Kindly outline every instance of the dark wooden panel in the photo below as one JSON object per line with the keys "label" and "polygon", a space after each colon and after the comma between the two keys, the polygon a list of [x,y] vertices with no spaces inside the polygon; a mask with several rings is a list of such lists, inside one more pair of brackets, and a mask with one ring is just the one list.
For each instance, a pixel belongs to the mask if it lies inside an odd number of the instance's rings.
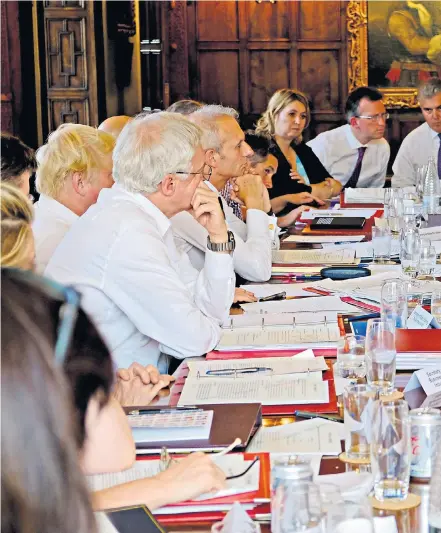
{"label": "dark wooden panel", "polygon": [[76,19],[46,19],[48,46],[47,44],[48,66],[48,88],[74,88],[83,89],[87,88],[86,55],[86,43],[85,38],[86,34],[85,21],[84,17]]}
{"label": "dark wooden panel", "polygon": [[290,20],[289,13],[290,7],[289,2],[278,2],[274,3],[266,2],[259,3],[253,1],[245,3],[248,10],[248,38],[251,40],[270,40],[289,39],[289,24]]}
{"label": "dark wooden panel", "polygon": [[299,40],[303,39],[315,41],[340,40],[341,36],[340,24],[341,2],[337,1],[298,1],[299,13]]}
{"label": "dark wooden panel", "polygon": [[199,52],[199,99],[207,103],[221,103],[235,108],[239,108],[239,66],[238,53],[233,51],[219,51],[215,52]]}
{"label": "dark wooden panel", "polygon": [[45,0],[44,3],[45,8],[57,8],[59,7],[64,8],[68,7],[75,8],[84,8],[85,4],[85,0]]}
{"label": "dark wooden panel", "polygon": [[197,35],[198,40],[203,41],[207,40],[209,41],[236,40],[239,38],[238,27],[238,22],[237,3],[232,1],[203,1],[201,2],[196,2],[196,21],[198,30]]}
{"label": "dark wooden panel", "polygon": [[339,112],[341,93],[340,93],[338,52],[332,51],[306,51],[302,50],[300,53],[300,65],[299,88],[307,94],[310,100],[313,111],[332,111]]}
{"label": "dark wooden panel", "polygon": [[58,126],[64,123],[76,123],[90,125],[89,116],[89,107],[88,98],[82,99],[49,99],[48,103],[49,109],[49,130],[51,131],[55,130]]}
{"label": "dark wooden panel", "polygon": [[277,89],[289,87],[289,53],[286,51],[251,51],[249,55],[250,57],[250,112],[255,113],[262,113],[265,109],[270,97]]}

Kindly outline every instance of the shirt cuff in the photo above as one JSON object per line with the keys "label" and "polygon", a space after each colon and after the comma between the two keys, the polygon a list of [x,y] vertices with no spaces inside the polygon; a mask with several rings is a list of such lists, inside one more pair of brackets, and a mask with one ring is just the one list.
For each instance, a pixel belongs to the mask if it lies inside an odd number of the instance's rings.
{"label": "shirt cuff", "polygon": [[222,279],[226,280],[235,276],[233,262],[233,253],[214,252],[207,249],[205,252],[205,257],[204,270],[208,278]]}

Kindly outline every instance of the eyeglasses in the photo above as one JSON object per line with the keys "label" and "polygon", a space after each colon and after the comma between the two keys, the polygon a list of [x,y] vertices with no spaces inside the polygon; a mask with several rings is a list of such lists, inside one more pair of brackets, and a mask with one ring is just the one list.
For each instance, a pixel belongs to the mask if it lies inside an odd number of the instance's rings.
{"label": "eyeglasses", "polygon": [[381,113],[375,115],[369,116],[359,115],[355,117],[360,118],[361,118],[377,122],[381,120],[388,120],[390,116],[389,113]]}
{"label": "eyeglasses", "polygon": [[5,275],[10,279],[27,284],[29,286],[36,289],[57,302],[61,302],[57,332],[57,338],[54,352],[56,362],[61,365],[64,361],[72,338],[80,306],[80,295],[74,288],[67,286],[66,287],[53,281],[34,274],[30,271],[26,271],[10,268],[2,268],[2,279]]}
{"label": "eyeglasses", "polygon": [[180,175],[199,175],[203,176],[204,180],[205,180],[209,181],[211,177],[212,173],[212,167],[206,164],[204,164],[202,168],[199,170],[195,172],[188,172],[178,171],[173,173],[173,174]]}
{"label": "eyeglasses", "polygon": [[429,115],[432,115],[435,111],[437,112],[441,112],[441,106],[438,106],[434,108],[429,108],[423,107],[422,110]]}

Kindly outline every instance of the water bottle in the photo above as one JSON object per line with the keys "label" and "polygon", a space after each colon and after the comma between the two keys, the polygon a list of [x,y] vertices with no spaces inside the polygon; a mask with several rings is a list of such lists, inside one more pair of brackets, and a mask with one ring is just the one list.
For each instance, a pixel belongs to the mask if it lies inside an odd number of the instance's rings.
{"label": "water bottle", "polygon": [[428,162],[426,174],[424,181],[423,194],[423,203],[427,210],[428,214],[437,214],[439,210],[440,197],[441,193],[440,188],[440,181],[437,173],[437,169],[434,157],[430,156]]}
{"label": "water bottle", "polygon": [[430,485],[429,504],[429,514],[428,518],[429,524],[429,533],[441,533],[441,448],[439,447],[436,455],[435,462]]}

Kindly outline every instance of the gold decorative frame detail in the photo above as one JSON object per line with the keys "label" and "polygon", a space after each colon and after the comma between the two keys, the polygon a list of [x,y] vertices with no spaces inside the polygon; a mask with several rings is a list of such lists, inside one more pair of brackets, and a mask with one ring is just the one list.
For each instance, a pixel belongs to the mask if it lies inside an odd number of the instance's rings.
{"label": "gold decorative frame detail", "polygon": [[[368,61],[367,16],[367,0],[349,0],[346,11],[347,17],[348,45],[348,87],[349,93],[357,87],[368,85]],[[377,87],[383,93],[385,106],[389,108],[398,107],[409,107],[414,108],[418,107],[417,94],[417,88],[389,88]]]}

